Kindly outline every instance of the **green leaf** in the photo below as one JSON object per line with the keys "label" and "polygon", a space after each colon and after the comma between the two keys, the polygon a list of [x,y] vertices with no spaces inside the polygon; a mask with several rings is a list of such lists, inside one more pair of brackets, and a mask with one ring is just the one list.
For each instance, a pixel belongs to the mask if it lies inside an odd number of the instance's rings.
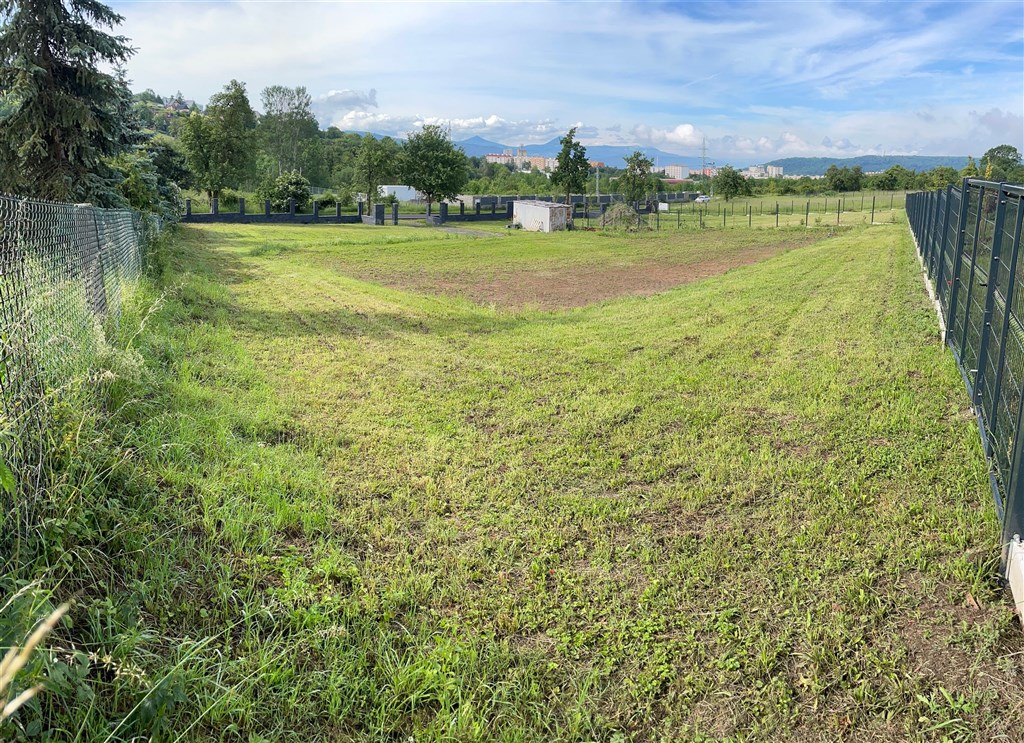
{"label": "green leaf", "polygon": [[13,494],[15,489],[16,483],[14,475],[12,471],[2,459],[0,459],[0,487],[9,494]]}

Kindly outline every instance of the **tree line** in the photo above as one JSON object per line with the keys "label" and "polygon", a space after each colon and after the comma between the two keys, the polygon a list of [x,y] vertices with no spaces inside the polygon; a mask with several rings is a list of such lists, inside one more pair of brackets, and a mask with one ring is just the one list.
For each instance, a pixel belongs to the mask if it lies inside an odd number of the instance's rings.
{"label": "tree line", "polygon": [[745,177],[738,171],[728,166],[721,168],[712,179],[715,192],[727,199],[742,196],[773,195],[808,195],[826,192],[838,193],[865,190],[896,191],[931,190],[959,184],[964,177],[979,178],[997,182],[1024,183],[1024,164],[1021,153],[1011,145],[1000,145],[987,150],[977,163],[972,156],[961,170],[946,166],[939,166],[927,171],[918,172],[895,164],[881,173],[865,174],[859,166],[847,167],[830,166],[823,177],[777,178],[758,179]]}

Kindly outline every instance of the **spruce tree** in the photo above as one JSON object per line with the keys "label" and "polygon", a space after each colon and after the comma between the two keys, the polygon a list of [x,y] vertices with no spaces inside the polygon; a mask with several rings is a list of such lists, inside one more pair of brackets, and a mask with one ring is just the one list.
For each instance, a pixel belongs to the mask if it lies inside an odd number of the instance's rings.
{"label": "spruce tree", "polygon": [[105,32],[119,24],[124,18],[96,0],[0,0],[0,163],[0,191],[49,200],[87,202],[108,205],[116,200],[117,176],[105,160],[129,149],[135,131],[125,113],[132,103],[125,79],[100,71],[103,64],[119,66],[134,53],[126,38]]}

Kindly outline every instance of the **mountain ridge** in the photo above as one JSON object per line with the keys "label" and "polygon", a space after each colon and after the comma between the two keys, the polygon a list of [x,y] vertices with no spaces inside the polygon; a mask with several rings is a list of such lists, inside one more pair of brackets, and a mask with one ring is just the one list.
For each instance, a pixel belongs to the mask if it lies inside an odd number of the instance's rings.
{"label": "mountain ridge", "polygon": [[870,155],[845,158],[813,157],[796,157],[776,159],[764,164],[783,167],[784,175],[809,176],[824,175],[831,164],[841,168],[859,166],[866,173],[883,171],[896,165],[919,172],[931,170],[939,166],[952,167],[958,171],[967,165],[968,156],[882,155]]}
{"label": "mountain ridge", "polygon": [[[730,164],[738,170],[755,163],[783,167],[785,176],[823,176],[831,165],[851,168],[858,165],[866,172],[880,172],[897,165],[919,172],[927,171],[940,166],[947,166],[960,170],[966,165],[968,156],[946,155],[935,156],[921,155],[866,155],[843,158],[825,157],[790,157],[764,161],[744,160],[731,162],[714,156],[711,160],[719,165]],[[588,159],[605,163],[609,167],[623,168],[627,157],[638,150],[655,162],[656,166],[683,165],[694,171],[700,167],[700,156],[696,154],[684,155],[636,145],[585,145]],[[466,139],[454,141],[468,156],[483,157],[489,154],[499,154],[506,150],[515,152],[521,145],[507,145],[475,135]],[[558,136],[545,143],[523,145],[529,156],[556,157],[561,148]],[[375,138],[386,136],[374,133]]]}

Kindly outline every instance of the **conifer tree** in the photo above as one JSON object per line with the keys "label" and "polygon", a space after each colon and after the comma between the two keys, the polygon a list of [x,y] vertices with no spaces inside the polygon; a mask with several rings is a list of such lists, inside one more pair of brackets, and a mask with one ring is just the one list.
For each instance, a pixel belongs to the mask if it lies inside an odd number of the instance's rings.
{"label": "conifer tree", "polygon": [[106,33],[124,19],[97,0],[0,0],[0,190],[25,196],[62,201],[90,202],[108,206],[119,201],[115,188],[118,177],[104,160],[129,149],[134,133],[131,117],[123,116],[132,96],[122,75],[114,76],[100,70],[103,65],[121,66],[134,52],[125,37]]}

